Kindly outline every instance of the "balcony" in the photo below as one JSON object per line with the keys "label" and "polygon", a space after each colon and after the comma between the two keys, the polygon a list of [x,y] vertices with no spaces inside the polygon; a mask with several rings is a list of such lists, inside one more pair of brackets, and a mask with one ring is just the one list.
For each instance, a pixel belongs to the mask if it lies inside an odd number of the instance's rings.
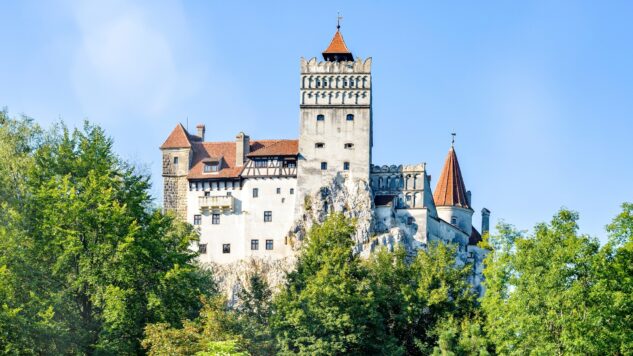
{"label": "balcony", "polygon": [[234,211],[235,202],[235,198],[231,196],[203,196],[199,198],[199,206],[201,210],[227,211],[232,212]]}

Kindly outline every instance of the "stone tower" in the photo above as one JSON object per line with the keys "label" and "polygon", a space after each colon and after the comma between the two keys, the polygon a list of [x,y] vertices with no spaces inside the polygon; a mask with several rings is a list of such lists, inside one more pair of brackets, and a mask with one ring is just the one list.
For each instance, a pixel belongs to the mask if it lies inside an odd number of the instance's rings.
{"label": "stone tower", "polygon": [[323,61],[301,59],[300,98],[300,125],[298,175],[298,185],[301,196],[320,187],[332,177],[338,175],[368,181],[370,172],[372,140],[372,124],[371,57],[364,61],[359,58],[354,58],[344,41],[338,28],[329,46],[323,53]]}
{"label": "stone tower", "polygon": [[[162,152],[163,180],[164,207],[165,211],[172,211],[181,219],[186,220],[187,212],[187,202],[188,182],[187,177],[193,156],[191,140],[190,136],[182,124],[178,124],[160,148]],[[204,127],[197,128],[203,135]]]}

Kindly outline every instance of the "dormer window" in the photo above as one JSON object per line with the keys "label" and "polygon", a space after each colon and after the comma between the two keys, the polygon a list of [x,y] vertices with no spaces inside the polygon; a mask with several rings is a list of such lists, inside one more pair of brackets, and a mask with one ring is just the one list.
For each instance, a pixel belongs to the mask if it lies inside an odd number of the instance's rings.
{"label": "dormer window", "polygon": [[315,144],[315,148],[324,148],[324,143],[320,142],[316,143]]}
{"label": "dormer window", "polygon": [[451,217],[451,224],[453,225],[457,225],[457,217],[453,217],[455,216]]}
{"label": "dormer window", "polygon": [[204,162],[204,169],[203,167],[204,173],[208,173],[217,172],[219,171],[219,162]]}
{"label": "dormer window", "polygon": [[324,121],[325,117],[323,114],[318,114],[316,118],[318,122],[319,121]]}

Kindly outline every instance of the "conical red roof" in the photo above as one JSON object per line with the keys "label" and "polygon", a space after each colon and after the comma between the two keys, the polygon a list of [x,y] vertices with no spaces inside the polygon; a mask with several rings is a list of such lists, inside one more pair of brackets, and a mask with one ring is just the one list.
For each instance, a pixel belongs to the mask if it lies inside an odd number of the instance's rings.
{"label": "conical red roof", "polygon": [[189,139],[189,136],[186,130],[182,125],[183,124],[178,124],[171,133],[167,139],[160,148],[162,149],[177,148],[191,148],[191,143]]}
{"label": "conical red roof", "polygon": [[322,53],[324,54],[328,53],[337,54],[347,54],[347,53],[351,54],[351,52],[347,47],[339,30],[337,30],[330,44],[327,49]]}
{"label": "conical red roof", "polygon": [[467,193],[455,151],[451,146],[442,171],[434,192],[434,200],[436,206],[456,206],[464,208],[471,208],[467,197]]}

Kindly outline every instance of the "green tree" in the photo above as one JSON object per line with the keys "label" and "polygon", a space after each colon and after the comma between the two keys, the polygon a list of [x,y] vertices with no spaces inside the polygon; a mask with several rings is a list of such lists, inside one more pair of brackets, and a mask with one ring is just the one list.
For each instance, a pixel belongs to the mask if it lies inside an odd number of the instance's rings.
{"label": "green tree", "polygon": [[194,265],[195,254],[187,249],[197,236],[190,225],[178,221],[152,207],[147,176],[138,173],[113,153],[111,141],[100,128],[86,124],[83,131],[71,131],[60,124],[44,136],[28,119],[12,120],[3,113],[0,117],[0,151],[13,159],[0,162],[0,205],[0,275],[0,351],[8,353],[38,354],[84,353],[131,354],[139,352],[144,326],[152,321],[180,325],[182,319],[195,316],[201,307],[199,296],[212,293],[213,284],[208,273]]}
{"label": "green tree", "polygon": [[472,270],[470,265],[460,266],[456,263],[456,247],[443,243],[430,243],[425,250],[419,250],[415,256],[408,256],[406,251],[400,247],[391,252],[383,249],[372,255],[367,263],[369,271],[368,280],[372,287],[376,302],[376,307],[383,320],[383,326],[400,347],[390,352],[412,354],[430,354],[438,340],[436,329],[441,321],[450,318],[461,319],[470,316],[475,310],[475,296],[467,279]]}
{"label": "green tree", "polygon": [[578,234],[577,213],[563,209],[554,216],[551,223],[537,225],[533,236],[523,236],[507,225],[502,225],[498,228],[500,235],[490,237],[489,244],[495,248],[486,260],[485,277],[486,292],[482,304],[486,317],[486,331],[497,352],[504,354],[602,354],[600,347],[595,341],[594,335],[589,332],[596,321],[592,312],[596,302],[592,295],[592,287],[595,282],[594,267],[600,245],[595,239]]}
{"label": "green tree", "polygon": [[312,227],[304,243],[304,248],[299,258],[296,271],[289,274],[287,285],[274,300],[275,311],[272,321],[281,352],[318,355],[343,354],[376,354],[389,345],[393,344],[382,327],[381,315],[376,310],[374,297],[370,282],[367,278],[367,271],[357,256],[352,253],[354,225],[340,214],[332,214],[323,224]]}

